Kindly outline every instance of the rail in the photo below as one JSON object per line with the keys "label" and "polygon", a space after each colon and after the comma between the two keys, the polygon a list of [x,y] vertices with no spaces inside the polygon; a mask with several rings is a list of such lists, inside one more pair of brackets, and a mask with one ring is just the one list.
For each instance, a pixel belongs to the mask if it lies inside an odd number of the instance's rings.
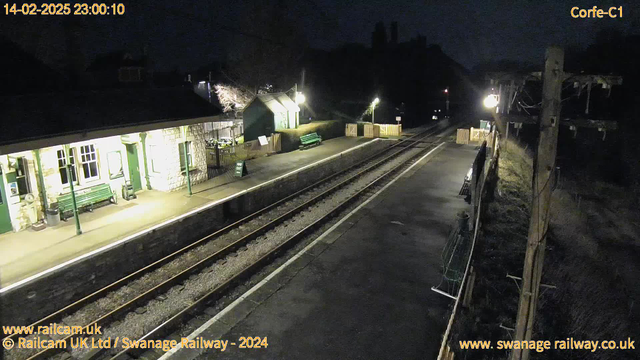
{"label": "rail", "polygon": [[[433,135],[430,131],[436,126],[431,126],[420,133],[398,142],[391,146],[370,156],[354,165],[356,167],[363,165],[395,148],[400,148],[400,151],[395,152],[336,185],[319,195],[247,235],[191,266],[187,269],[143,293],[115,309],[86,325],[82,328],[88,328],[96,324],[104,325],[133,307],[147,300],[197,271],[213,261],[222,257],[240,247],[251,239],[275,226],[306,206],[313,203],[351,181],[410,148],[414,144],[426,137]],[[300,190],[280,200],[210,234],[185,247],[110,284],[59,310],[29,325],[35,327],[55,322],[88,304],[140,277],[162,266],[188,251],[193,249],[220,235],[229,231],[300,195],[329,181],[347,173],[353,169],[345,169]],[[46,349],[28,358],[37,359],[64,350],[60,349]],[[11,334],[9,338],[19,336],[16,334]],[[71,339],[73,335],[65,338],[65,340]]]}
{"label": "rail", "polygon": [[[179,324],[183,322],[185,318],[192,315],[207,304],[218,299],[223,295],[225,290],[233,286],[237,283],[248,278],[254,274],[273,258],[283,251],[292,247],[311,232],[328,219],[332,218],[336,213],[342,210],[390,176],[400,171],[405,167],[409,166],[422,157],[427,152],[433,149],[436,142],[431,142],[426,147],[406,161],[402,162],[378,177],[357,192],[349,196],[328,213],[317,219],[311,224],[307,226],[273,249],[226,281],[185,308],[148,333],[141,337],[138,341],[159,339],[159,337],[166,336],[169,331]],[[121,351],[110,359],[115,360],[122,359],[132,352],[137,356],[138,349],[133,349],[129,348]],[[318,197],[330,192],[339,187],[340,184],[333,187],[322,194],[318,195]],[[369,167],[354,176],[355,177],[369,171]],[[370,166],[376,168],[377,164]],[[385,160],[381,160],[379,163],[385,162]],[[417,139],[416,143],[421,142]]]}

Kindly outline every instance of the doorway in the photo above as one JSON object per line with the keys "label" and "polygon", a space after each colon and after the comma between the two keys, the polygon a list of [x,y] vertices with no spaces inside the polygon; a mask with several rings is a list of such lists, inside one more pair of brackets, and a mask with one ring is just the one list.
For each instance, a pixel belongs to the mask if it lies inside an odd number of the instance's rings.
{"label": "doorway", "polygon": [[7,196],[6,196],[4,180],[2,175],[2,171],[0,168],[0,234],[13,230],[7,201]]}
{"label": "doorway", "polygon": [[142,187],[140,174],[138,156],[137,144],[125,144],[127,152],[127,159],[130,179],[132,186],[133,184],[134,191],[142,190]]}

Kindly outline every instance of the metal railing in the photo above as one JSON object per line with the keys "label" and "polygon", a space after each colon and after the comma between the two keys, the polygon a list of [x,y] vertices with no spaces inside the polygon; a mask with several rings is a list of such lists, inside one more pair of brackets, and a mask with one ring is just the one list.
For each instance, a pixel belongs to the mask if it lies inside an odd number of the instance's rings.
{"label": "metal railing", "polygon": [[[472,197],[473,213],[472,217],[473,227],[473,234],[470,244],[471,246],[463,275],[460,281],[460,285],[457,290],[457,295],[454,297],[455,301],[441,344],[437,360],[444,360],[453,359],[453,353],[449,345],[449,340],[453,323],[460,307],[459,305],[468,282],[473,255],[481,224],[480,220],[484,212],[483,203],[483,196],[485,192],[485,187],[487,183],[487,178],[496,171],[499,158],[499,133],[494,129],[490,138],[493,142],[487,145],[487,141],[483,141],[483,147],[491,151],[489,160],[487,165],[485,160],[477,157],[474,163],[474,172],[479,166],[478,161],[485,161],[482,165],[482,170],[473,176],[478,181],[472,181]],[[482,147],[480,152],[482,154]]]}

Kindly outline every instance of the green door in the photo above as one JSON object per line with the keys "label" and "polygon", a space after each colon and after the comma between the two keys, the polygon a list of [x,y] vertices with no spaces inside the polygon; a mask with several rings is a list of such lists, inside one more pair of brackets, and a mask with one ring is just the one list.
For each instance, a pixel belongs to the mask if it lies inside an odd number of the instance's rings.
{"label": "green door", "polygon": [[12,228],[7,199],[4,182],[1,170],[0,171],[0,233],[4,233],[12,230]]}
{"label": "green door", "polygon": [[130,180],[133,186],[134,191],[138,191],[142,189],[140,173],[139,167],[137,145],[135,144],[126,144],[127,154],[127,159],[129,172],[130,176]]}

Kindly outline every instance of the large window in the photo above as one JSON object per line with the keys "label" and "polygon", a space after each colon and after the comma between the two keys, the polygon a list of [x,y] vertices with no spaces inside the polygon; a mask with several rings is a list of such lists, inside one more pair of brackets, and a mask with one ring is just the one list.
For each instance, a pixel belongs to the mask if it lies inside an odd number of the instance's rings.
{"label": "large window", "polygon": [[97,156],[95,148],[93,144],[88,145],[80,146],[81,159],[83,171],[84,178],[87,180],[98,179],[99,175]]}
{"label": "large window", "polygon": [[[69,185],[69,179],[66,167],[67,163],[66,155],[64,150],[58,150],[57,153],[59,172],[62,184],[65,185]],[[75,158],[75,151],[71,147],[69,155],[69,161],[71,165],[71,175],[73,183],[77,183],[77,172]]]}
{"label": "large window", "polygon": [[185,142],[183,143],[179,143],[180,168],[182,172],[186,171],[185,160],[185,145],[186,143],[186,147],[188,163],[191,171],[193,165],[192,160],[191,142]]}
{"label": "large window", "polygon": [[114,179],[124,177],[123,165],[121,152],[119,151],[108,152],[107,156],[108,166],[110,179]]}
{"label": "large window", "polygon": [[28,163],[25,157],[18,157],[16,160],[16,179],[18,190],[19,195],[25,195],[31,193],[31,185],[29,180],[28,169]]}

